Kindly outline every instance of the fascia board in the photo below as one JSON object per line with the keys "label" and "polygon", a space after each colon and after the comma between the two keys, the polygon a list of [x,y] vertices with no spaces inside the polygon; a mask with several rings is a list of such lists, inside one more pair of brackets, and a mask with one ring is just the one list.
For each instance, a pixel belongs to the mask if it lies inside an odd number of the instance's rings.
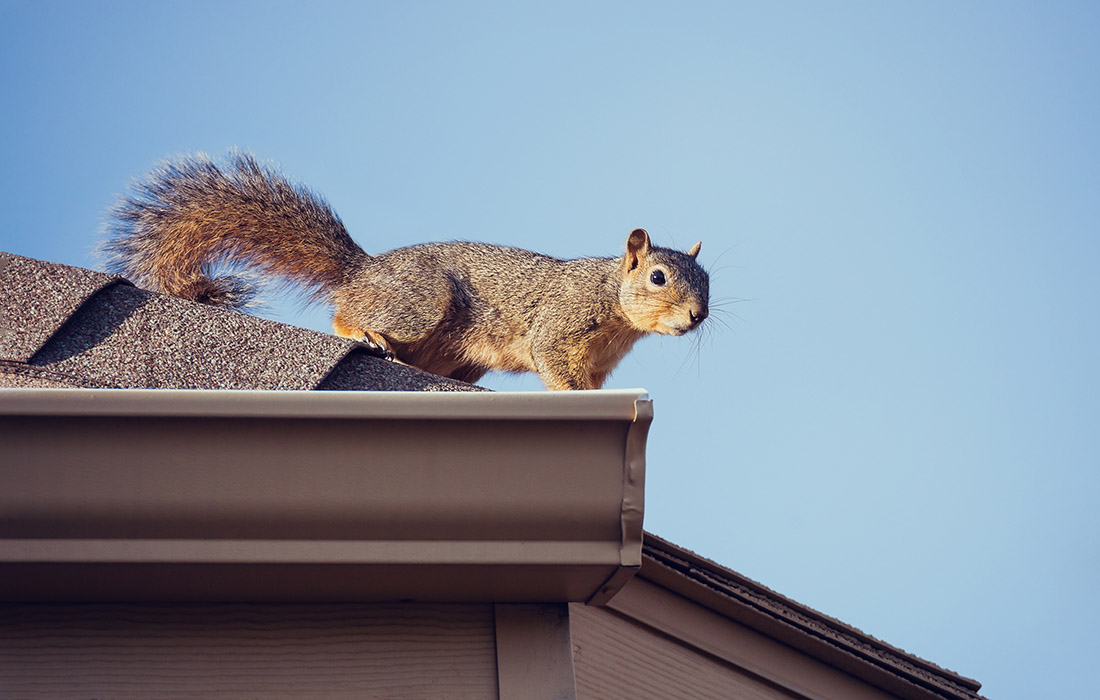
{"label": "fascia board", "polygon": [[0,598],[8,600],[409,600],[523,602],[604,601],[640,567],[644,486],[644,447],[652,409],[645,391],[457,394],[314,392],[73,390],[0,390]]}

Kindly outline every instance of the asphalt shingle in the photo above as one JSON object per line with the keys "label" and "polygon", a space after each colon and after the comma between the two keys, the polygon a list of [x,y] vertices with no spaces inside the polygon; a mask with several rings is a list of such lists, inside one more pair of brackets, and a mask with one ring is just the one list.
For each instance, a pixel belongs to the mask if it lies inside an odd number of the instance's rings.
{"label": "asphalt shingle", "polygon": [[0,386],[305,390],[419,390],[470,391],[476,387],[375,357],[355,341],[138,289],[120,277],[0,252]]}

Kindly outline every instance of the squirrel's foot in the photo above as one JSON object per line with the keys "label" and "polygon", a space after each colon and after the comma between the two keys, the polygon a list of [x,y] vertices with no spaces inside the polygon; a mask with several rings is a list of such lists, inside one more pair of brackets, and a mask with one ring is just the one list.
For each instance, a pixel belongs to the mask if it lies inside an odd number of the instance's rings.
{"label": "squirrel's foot", "polygon": [[382,359],[400,364],[408,365],[397,357],[396,353],[391,349],[385,337],[378,333],[369,330],[362,332],[362,337],[357,339],[371,354]]}
{"label": "squirrel's foot", "polygon": [[396,356],[389,348],[382,344],[376,342],[368,336],[357,341],[372,356],[389,361],[396,361]]}
{"label": "squirrel's foot", "polygon": [[356,341],[372,356],[401,364],[407,364],[398,359],[395,353],[390,347],[385,337],[379,333],[341,323],[338,319],[334,319],[334,330],[338,336],[349,338]]}

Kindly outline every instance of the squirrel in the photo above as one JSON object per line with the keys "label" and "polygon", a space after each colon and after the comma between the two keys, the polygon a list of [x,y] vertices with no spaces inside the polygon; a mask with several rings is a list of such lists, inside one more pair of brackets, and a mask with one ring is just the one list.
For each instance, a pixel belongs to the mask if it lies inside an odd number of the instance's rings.
{"label": "squirrel", "polygon": [[368,344],[391,358],[424,370],[473,384],[491,370],[536,373],[550,390],[598,389],[639,338],[650,333],[679,336],[698,328],[708,316],[709,276],[697,261],[701,242],[686,252],[655,246],[644,228],[630,231],[622,257],[562,260],[523,249],[475,242],[425,243],[370,256],[354,241],[326,201],[244,151],[233,151],[223,166],[200,154],[168,161],[138,182],[110,210],[103,247],[110,269],[149,289],[207,304],[243,309],[256,291],[241,275],[212,276],[215,266],[235,265],[278,276],[282,281],[303,286],[311,299],[332,304],[334,333]]}

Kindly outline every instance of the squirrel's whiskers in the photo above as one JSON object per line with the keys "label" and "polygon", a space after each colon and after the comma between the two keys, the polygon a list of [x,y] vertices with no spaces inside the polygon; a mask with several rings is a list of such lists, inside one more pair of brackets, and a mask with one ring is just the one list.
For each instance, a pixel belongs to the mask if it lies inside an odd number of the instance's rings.
{"label": "squirrel's whiskers", "polygon": [[[334,305],[333,330],[339,335],[380,346],[401,361],[431,372],[474,383],[489,371],[536,372],[549,389],[598,389],[639,338],[651,333],[679,336],[699,328],[709,314],[709,274],[696,262],[700,244],[685,252],[653,245],[645,229],[632,230],[623,257],[562,260],[523,249],[472,242],[425,243],[370,256],[355,242],[325,200],[244,152],[232,152],[224,166],[201,154],[168,162],[141,181],[112,209],[105,249],[111,269],[152,290],[208,304],[240,308],[255,301],[255,285],[239,272],[244,268],[301,286],[311,298]],[[231,275],[212,272],[224,263],[232,269]]]}

